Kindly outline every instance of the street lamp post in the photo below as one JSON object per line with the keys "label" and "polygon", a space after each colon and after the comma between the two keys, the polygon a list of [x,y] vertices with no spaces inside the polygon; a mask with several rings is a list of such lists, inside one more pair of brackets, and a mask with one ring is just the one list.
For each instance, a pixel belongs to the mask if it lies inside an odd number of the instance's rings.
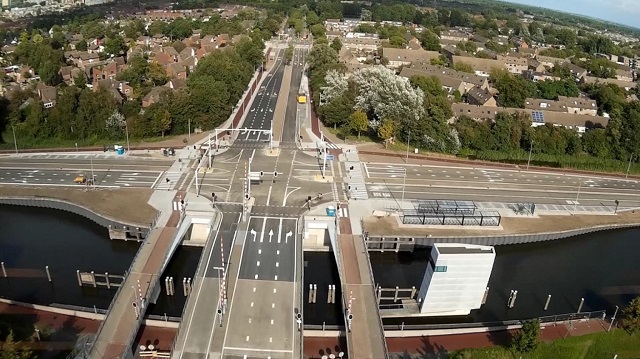
{"label": "street lamp post", "polygon": [[407,174],[407,170],[405,167],[404,172],[403,180],[402,193],[402,202],[404,202],[405,196],[405,190]]}
{"label": "street lamp post", "polygon": [[95,177],[93,163],[93,155],[90,159],[91,167],[91,176],[92,174],[91,182],[93,187],[95,188]]}
{"label": "street lamp post", "polygon": [[408,164],[409,153],[410,141],[410,131],[409,129],[408,136],[407,144],[406,155],[406,164]]}
{"label": "street lamp post", "polygon": [[616,318],[617,313],[619,308],[620,307],[616,306],[614,314],[611,319],[611,321],[607,330],[607,332],[610,332],[612,326]]}
{"label": "street lamp post", "polygon": [[[629,173],[631,164],[633,158],[633,154],[631,154],[630,157],[626,173],[625,178],[628,178]],[[15,133],[14,131],[14,135],[15,137]],[[17,153],[17,150],[16,151]]]}
{"label": "street lamp post", "polygon": [[12,124],[13,137],[14,141],[15,152],[17,155],[18,151],[17,142],[15,130],[15,128]]}
{"label": "street lamp post", "polygon": [[130,150],[129,134],[128,129],[128,124],[126,120],[125,121],[125,129],[126,135],[127,151],[127,155],[129,154]]}
{"label": "street lamp post", "polygon": [[532,155],[532,152],[533,140],[530,144],[530,149],[528,159],[526,170],[530,169],[529,168],[530,163]]}
{"label": "street lamp post", "polygon": [[579,187],[577,193],[576,199],[574,203],[574,214],[575,214],[577,207],[577,203],[578,205],[579,197],[582,183],[582,179],[579,183]]}

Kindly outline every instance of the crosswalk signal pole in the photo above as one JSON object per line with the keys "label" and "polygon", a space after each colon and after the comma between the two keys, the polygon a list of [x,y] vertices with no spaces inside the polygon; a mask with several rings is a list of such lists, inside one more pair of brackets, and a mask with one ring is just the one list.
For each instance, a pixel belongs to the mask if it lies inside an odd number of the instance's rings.
{"label": "crosswalk signal pole", "polygon": [[326,168],[327,154],[327,150],[323,132],[320,132],[321,136],[321,146],[323,153],[323,160],[322,173],[322,177],[324,180],[326,173]]}

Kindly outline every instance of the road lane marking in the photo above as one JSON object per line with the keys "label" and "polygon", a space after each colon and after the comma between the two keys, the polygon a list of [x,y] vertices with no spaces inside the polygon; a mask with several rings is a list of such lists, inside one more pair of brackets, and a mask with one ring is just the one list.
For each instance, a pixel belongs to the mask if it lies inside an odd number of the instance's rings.
{"label": "road lane marking", "polygon": [[278,279],[278,277],[279,276],[275,275],[275,279],[273,280],[277,281]]}
{"label": "road lane marking", "polygon": [[274,295],[275,294],[277,290],[275,287],[273,290]]}
{"label": "road lane marking", "polygon": [[246,341],[248,342],[250,338],[250,336],[246,336]]}
{"label": "road lane marking", "polygon": [[275,303],[272,303],[272,308],[275,308]]}
{"label": "road lane marking", "polygon": [[260,264],[260,261],[257,261],[257,265],[259,268]]}
{"label": "road lane marking", "polygon": [[255,274],[254,279],[258,280],[256,279],[258,279],[258,274]]}

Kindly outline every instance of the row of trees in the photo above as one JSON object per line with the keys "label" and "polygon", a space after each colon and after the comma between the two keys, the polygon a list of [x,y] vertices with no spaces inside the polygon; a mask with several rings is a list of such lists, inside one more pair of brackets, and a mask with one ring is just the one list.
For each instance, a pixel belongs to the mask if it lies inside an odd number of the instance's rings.
{"label": "row of trees", "polygon": [[497,69],[491,72],[490,80],[499,93],[497,100],[498,104],[503,107],[507,107],[524,108],[526,98],[538,98],[552,100],[557,100],[559,96],[577,97],[580,93],[580,90],[573,78],[564,78],[557,81],[551,80],[547,80],[536,82],[529,81],[521,76],[514,75],[510,73],[505,69]]}

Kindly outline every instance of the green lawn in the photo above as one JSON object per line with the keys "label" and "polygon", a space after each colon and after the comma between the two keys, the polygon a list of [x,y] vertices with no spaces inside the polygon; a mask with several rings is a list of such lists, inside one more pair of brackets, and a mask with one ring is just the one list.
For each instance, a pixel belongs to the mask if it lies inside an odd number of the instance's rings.
{"label": "green lawn", "polygon": [[[640,358],[640,335],[631,336],[622,330],[616,330],[611,333],[599,333],[557,340],[550,343],[542,343],[538,349],[534,352],[522,355],[522,359],[611,359],[617,354],[619,359],[636,359]],[[461,357],[452,356],[457,358],[472,359],[519,359],[519,354],[513,353],[502,347],[489,347],[491,348],[471,349],[466,349],[461,351]]]}

